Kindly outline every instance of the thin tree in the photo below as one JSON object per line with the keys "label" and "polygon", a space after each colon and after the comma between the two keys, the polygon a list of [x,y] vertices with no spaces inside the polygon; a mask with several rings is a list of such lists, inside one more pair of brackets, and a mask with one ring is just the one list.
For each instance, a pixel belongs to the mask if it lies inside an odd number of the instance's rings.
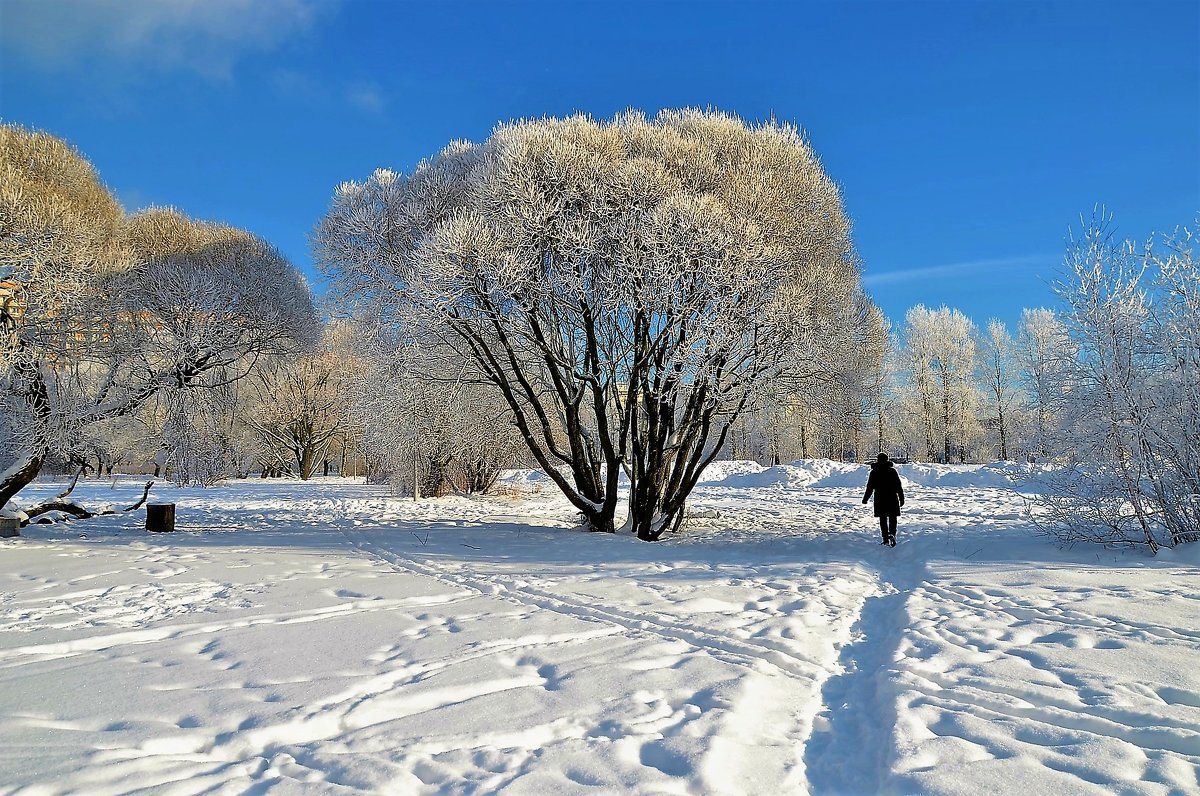
{"label": "thin tree", "polygon": [[1053,452],[1052,438],[1059,423],[1057,408],[1062,393],[1063,373],[1070,365],[1072,358],[1070,341],[1062,321],[1054,310],[1045,308],[1023,309],[1017,336],[1017,352],[1033,425],[1028,456],[1037,461],[1046,461]]}
{"label": "thin tree", "polygon": [[1010,457],[1009,439],[1013,413],[1021,397],[1017,385],[1016,345],[1003,322],[993,318],[987,325],[987,331],[981,342],[983,381],[990,400],[998,438],[998,452],[1000,460],[1007,461]]}

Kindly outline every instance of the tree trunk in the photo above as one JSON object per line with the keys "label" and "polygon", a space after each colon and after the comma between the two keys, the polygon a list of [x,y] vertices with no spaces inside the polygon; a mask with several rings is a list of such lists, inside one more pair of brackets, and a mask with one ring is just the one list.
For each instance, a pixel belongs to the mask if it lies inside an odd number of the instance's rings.
{"label": "tree trunk", "polygon": [[297,458],[299,476],[301,480],[308,480],[312,477],[316,464],[314,453],[311,448],[305,447],[299,452]]}
{"label": "tree trunk", "polygon": [[943,409],[944,455],[943,462],[947,464],[951,462],[950,404],[950,398],[949,387],[947,383],[943,390]]}
{"label": "tree trunk", "polygon": [[1004,414],[1002,410],[998,410],[999,437],[1000,443],[1000,457],[1002,461],[1008,461],[1008,452],[1006,440],[1006,432]]}
{"label": "tree trunk", "polygon": [[883,453],[883,415],[882,400],[881,402],[880,412],[876,416],[878,420],[878,443],[880,443],[880,448],[875,453]]}
{"label": "tree trunk", "polygon": [[146,525],[147,531],[161,533],[175,531],[176,504],[148,504],[146,508]]}
{"label": "tree trunk", "polygon": [[0,508],[4,508],[17,494],[35,479],[39,472],[44,460],[41,455],[30,455],[23,464],[15,469],[9,471],[7,476],[0,484]]}
{"label": "tree trunk", "polygon": [[[667,519],[656,513],[648,511],[642,511],[633,515],[634,519],[632,529],[638,539],[644,541],[658,541],[665,531]],[[631,506],[631,512],[635,511]]]}

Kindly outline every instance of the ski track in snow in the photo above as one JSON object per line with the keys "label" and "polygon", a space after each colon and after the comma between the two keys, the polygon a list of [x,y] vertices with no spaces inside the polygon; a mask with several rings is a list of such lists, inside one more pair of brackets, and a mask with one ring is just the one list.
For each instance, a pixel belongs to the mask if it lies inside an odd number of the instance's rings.
{"label": "ski track in snow", "polygon": [[[999,487],[1009,476],[1003,468],[913,466],[897,549],[881,548],[869,510],[859,505],[863,469],[821,461],[767,469],[744,461],[716,464],[691,501],[721,516],[688,521],[685,533],[657,545],[570,530],[572,511],[548,490],[504,498],[403,501],[374,488],[329,481],[244,483],[213,490],[163,490],[180,504],[181,533],[149,538],[127,516],[32,530],[0,549],[0,794],[105,793],[710,793],[1200,793],[1200,577],[1193,562],[1089,549],[1061,550],[1030,532],[1022,495]],[[96,501],[113,499],[106,485],[91,485]]]}

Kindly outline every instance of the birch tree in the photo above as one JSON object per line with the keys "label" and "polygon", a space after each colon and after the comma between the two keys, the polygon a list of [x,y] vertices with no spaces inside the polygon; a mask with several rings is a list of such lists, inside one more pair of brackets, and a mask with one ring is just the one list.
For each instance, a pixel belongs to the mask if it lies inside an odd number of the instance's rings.
{"label": "birch tree", "polygon": [[1006,326],[1000,321],[993,319],[988,322],[986,334],[981,339],[981,374],[991,411],[989,420],[993,423],[997,434],[996,449],[1000,459],[1006,461],[1010,458],[1011,437],[1014,423],[1014,415],[1020,404],[1016,351],[1015,343]]}
{"label": "birch tree", "polygon": [[454,143],[406,176],[381,169],[364,182],[342,184],[315,236],[318,259],[335,277],[340,290],[401,314],[414,314],[472,361],[503,396],[533,457],[594,530],[614,531],[619,471],[630,478],[629,526],[642,539],[655,540],[682,521],[686,497],[764,381],[808,376],[829,369],[831,353],[850,331],[838,326],[861,289],[839,192],[797,129],[772,123],[753,127],[730,115],[689,110],[663,112],[653,119],[631,112],[604,123],[582,116],[501,124],[484,144]]}
{"label": "birch tree", "polygon": [[936,429],[935,346],[936,332],[933,313],[922,305],[917,305],[906,312],[901,361],[910,391],[907,397],[909,408],[908,415],[915,419],[916,437],[914,448],[919,447],[925,459],[931,461],[936,458]]}
{"label": "birch tree", "polygon": [[972,321],[959,311],[944,306],[934,311],[918,305],[907,312],[905,332],[905,358],[926,453],[929,458],[948,462],[956,455],[961,461],[967,458],[971,447],[981,434],[978,418],[978,395],[975,389],[976,351],[976,329]]}
{"label": "birch tree", "polygon": [[1063,374],[1072,359],[1071,342],[1061,319],[1054,310],[1045,308],[1023,310],[1018,331],[1017,350],[1032,426],[1027,455],[1035,461],[1046,461],[1054,452],[1052,439],[1058,427],[1058,406],[1063,387]]}

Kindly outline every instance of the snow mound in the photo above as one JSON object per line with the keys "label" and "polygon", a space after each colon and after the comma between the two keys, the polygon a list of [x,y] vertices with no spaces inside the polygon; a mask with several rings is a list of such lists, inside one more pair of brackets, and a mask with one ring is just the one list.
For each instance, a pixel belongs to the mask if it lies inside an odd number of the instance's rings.
{"label": "snow mound", "polygon": [[525,486],[539,485],[550,480],[545,472],[539,469],[515,469],[505,471],[498,477],[496,483],[511,486]]}
{"label": "snow mound", "polygon": [[839,462],[817,459],[819,460],[799,460],[792,463],[792,467],[800,469],[811,475],[811,480],[808,485],[815,488],[845,488],[849,487],[864,488],[869,472],[869,467],[864,464],[849,462]]}
{"label": "snow mound", "polygon": [[993,488],[1012,488],[1016,483],[1028,478],[1031,473],[1029,466],[1010,462],[996,462],[982,465],[925,463],[898,465],[897,469],[906,482],[922,486]]}
{"label": "snow mound", "polygon": [[1158,559],[1169,563],[1195,566],[1200,567],[1200,542],[1190,542],[1171,548],[1160,548],[1157,555]]}
{"label": "snow mound", "polygon": [[756,475],[761,473],[768,468],[753,461],[747,460],[726,460],[722,461],[714,461],[706,467],[698,481],[698,484],[714,484],[722,482],[731,477],[737,476]]}
{"label": "snow mound", "polygon": [[[802,488],[835,489],[864,487],[871,468],[865,463],[836,461],[825,459],[800,459],[785,465],[765,466],[751,460],[724,460],[712,462],[704,471],[696,485],[747,489],[778,488],[797,489]],[[921,463],[896,465],[905,485],[926,487],[979,488],[1030,488],[1036,484],[1036,476],[1046,468],[1011,462],[996,462],[987,464],[955,464]],[[515,489],[536,489],[552,485],[544,472],[537,469],[506,470],[499,478],[496,484]],[[624,485],[627,481],[622,473],[621,481]]]}
{"label": "snow mound", "polygon": [[[782,466],[765,467],[752,461],[716,461],[706,469],[699,484],[732,488],[863,488],[871,469],[867,463],[841,462],[824,459],[801,459]],[[1028,482],[1037,474],[1032,466],[1008,462],[998,462],[987,464],[946,464],[928,463],[896,465],[905,485],[931,487],[1011,488]]]}
{"label": "snow mound", "polygon": [[709,482],[709,485],[731,488],[768,488],[772,487],[789,488],[799,488],[807,486],[809,482],[804,473],[786,465],[780,465],[761,469],[757,471],[747,469],[740,473],[732,474],[718,481]]}
{"label": "snow mound", "polygon": [[725,461],[715,462],[706,469],[699,483],[730,488],[793,488],[859,486],[866,481],[866,469],[863,465],[822,460],[798,460],[789,464],[766,467],[751,461]]}

